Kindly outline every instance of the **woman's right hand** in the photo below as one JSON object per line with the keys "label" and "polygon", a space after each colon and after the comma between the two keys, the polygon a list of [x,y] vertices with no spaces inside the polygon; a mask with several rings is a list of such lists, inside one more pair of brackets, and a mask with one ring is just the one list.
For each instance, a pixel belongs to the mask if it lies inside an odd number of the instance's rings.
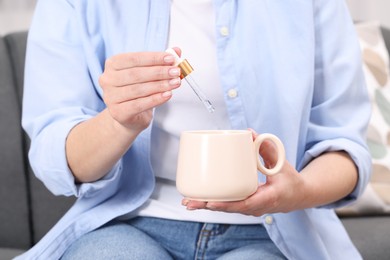
{"label": "woman's right hand", "polygon": [[[164,52],[142,52],[138,53],[126,53],[117,55],[107,59],[104,72],[98,80],[103,90],[103,98],[107,108],[95,116],[75,126],[70,132],[66,141],[66,153],[68,164],[77,182],[93,182],[105,176],[120,158],[124,155],[140,132],[149,126],[151,121],[153,108],[166,102],[172,97],[172,90],[180,86],[180,69],[174,65],[174,58],[171,54]],[[180,56],[180,48],[175,50]]]}
{"label": "woman's right hand", "polygon": [[[105,103],[112,118],[121,125],[132,131],[139,132],[146,128],[150,124],[152,117],[152,109],[164,103],[170,99],[172,95],[172,90],[178,88],[181,82],[180,77],[180,69],[174,65],[174,56],[165,52],[139,52],[137,53],[125,53],[114,56],[106,60],[104,72],[99,79],[99,83],[103,90],[103,98]],[[180,54],[180,49],[176,48],[175,51]]]}

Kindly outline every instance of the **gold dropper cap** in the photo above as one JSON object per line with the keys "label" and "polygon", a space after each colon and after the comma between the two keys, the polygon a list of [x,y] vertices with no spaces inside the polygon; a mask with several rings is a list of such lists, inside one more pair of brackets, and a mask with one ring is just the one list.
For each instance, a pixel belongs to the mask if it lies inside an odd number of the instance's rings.
{"label": "gold dropper cap", "polygon": [[187,60],[188,59],[184,59],[182,62],[177,65],[181,70],[181,73],[180,78],[182,79],[186,77],[188,75],[194,70],[190,64]]}
{"label": "gold dropper cap", "polygon": [[166,51],[174,56],[175,60],[174,66],[178,66],[179,67],[181,72],[180,75],[180,79],[184,79],[185,77],[185,80],[192,89],[201,102],[202,102],[209,112],[212,113],[216,110],[215,109],[211,103],[204,94],[194,80],[190,75],[194,70],[190,64],[187,60],[179,57],[174,49],[170,48],[166,50]]}

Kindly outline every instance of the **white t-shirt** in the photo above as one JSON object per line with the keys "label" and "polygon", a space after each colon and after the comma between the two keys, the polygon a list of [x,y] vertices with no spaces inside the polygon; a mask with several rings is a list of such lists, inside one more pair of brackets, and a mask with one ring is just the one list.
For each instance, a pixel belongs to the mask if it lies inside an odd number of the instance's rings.
{"label": "white t-shirt", "polygon": [[239,214],[235,214],[202,210],[189,211],[180,203],[183,197],[176,189],[175,182],[176,168],[180,134],[183,130],[220,129],[231,129],[223,97],[223,93],[220,84],[217,63],[215,35],[215,15],[212,0],[172,0],[169,38],[168,47],[180,47],[182,51],[182,56],[188,60],[195,70],[190,74],[216,109],[214,113],[210,114],[184,79],[180,88],[174,91],[172,99],[165,104],[155,109],[152,133],[151,160],[157,181],[153,194],[146,204],[137,211],[137,215],[183,220],[216,223],[247,224],[260,223],[260,218],[252,217]]}

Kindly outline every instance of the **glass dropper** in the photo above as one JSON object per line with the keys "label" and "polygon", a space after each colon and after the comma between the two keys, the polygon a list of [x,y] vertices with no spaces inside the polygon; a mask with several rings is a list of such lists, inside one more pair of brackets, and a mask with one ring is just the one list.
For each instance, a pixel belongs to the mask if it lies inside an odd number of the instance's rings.
{"label": "glass dropper", "polygon": [[165,51],[171,54],[175,57],[175,63],[174,65],[179,67],[181,71],[181,73],[180,78],[185,80],[192,89],[201,102],[202,102],[208,111],[209,113],[213,113],[215,110],[214,106],[212,104],[202,91],[199,86],[190,74],[194,70],[187,60],[179,57],[175,51],[173,50],[175,49],[170,48]]}

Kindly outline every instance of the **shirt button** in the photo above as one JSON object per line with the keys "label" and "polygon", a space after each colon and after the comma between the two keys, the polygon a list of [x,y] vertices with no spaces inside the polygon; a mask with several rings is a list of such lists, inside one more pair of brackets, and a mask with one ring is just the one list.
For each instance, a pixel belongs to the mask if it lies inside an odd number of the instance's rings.
{"label": "shirt button", "polygon": [[269,215],[265,217],[265,222],[267,225],[271,225],[273,222],[273,217]]}
{"label": "shirt button", "polygon": [[228,96],[231,98],[233,98],[237,97],[238,93],[235,89],[230,89],[228,92]]}
{"label": "shirt button", "polygon": [[229,35],[229,31],[228,27],[224,26],[220,28],[220,34],[223,36],[228,36]]}

